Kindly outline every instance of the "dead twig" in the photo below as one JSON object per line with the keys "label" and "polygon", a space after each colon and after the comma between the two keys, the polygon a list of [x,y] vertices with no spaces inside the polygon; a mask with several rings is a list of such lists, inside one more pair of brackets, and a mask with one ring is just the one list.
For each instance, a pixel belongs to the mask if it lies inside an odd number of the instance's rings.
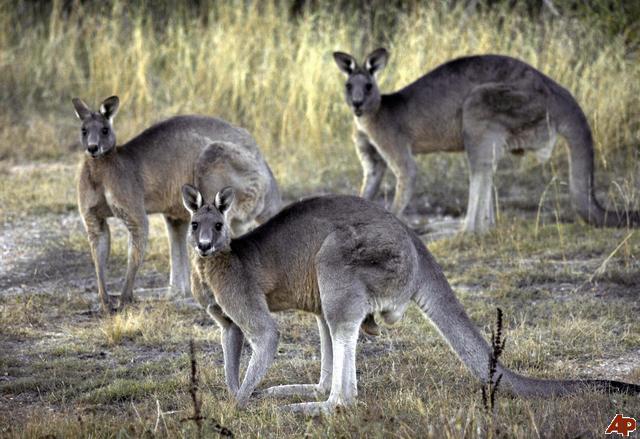
{"label": "dead twig", "polygon": [[199,386],[197,372],[197,364],[195,352],[195,344],[192,338],[190,341],[190,349],[191,371],[189,392],[191,396],[193,408],[193,415],[188,418],[182,419],[181,422],[192,421],[196,423],[197,429],[197,438],[199,439],[203,437],[203,421],[209,419],[214,424],[212,429],[221,436],[229,437],[233,437],[233,433],[227,428],[222,426],[215,420],[202,416],[201,407],[201,401],[198,396],[198,392]]}

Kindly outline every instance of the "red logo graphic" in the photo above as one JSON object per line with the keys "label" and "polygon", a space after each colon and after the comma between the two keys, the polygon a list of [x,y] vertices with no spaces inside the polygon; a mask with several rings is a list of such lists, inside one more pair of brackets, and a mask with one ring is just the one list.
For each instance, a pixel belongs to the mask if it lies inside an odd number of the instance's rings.
{"label": "red logo graphic", "polygon": [[621,414],[616,414],[608,427],[604,433],[608,435],[615,433],[625,437],[628,437],[630,433],[636,430],[637,424],[636,420],[631,417],[625,417]]}

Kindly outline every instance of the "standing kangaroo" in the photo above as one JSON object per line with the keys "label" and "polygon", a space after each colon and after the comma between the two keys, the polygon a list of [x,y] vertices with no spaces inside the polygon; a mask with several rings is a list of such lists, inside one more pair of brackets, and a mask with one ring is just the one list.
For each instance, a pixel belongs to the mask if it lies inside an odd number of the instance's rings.
{"label": "standing kangaroo", "polygon": [[[415,233],[383,208],[358,197],[334,196],[313,198],[292,204],[263,225],[237,239],[231,239],[227,216],[234,197],[233,190],[227,187],[217,194],[213,202],[205,198],[191,185],[183,186],[183,203],[191,213],[192,227],[189,234],[189,245],[196,250],[196,271],[210,291],[200,291],[199,299],[222,329],[222,342],[227,386],[241,407],[245,405],[271,364],[276,353],[279,334],[270,312],[297,309],[315,314],[320,332],[321,352],[321,372],[318,384],[303,384],[270,387],[265,393],[274,395],[330,393],[327,401],[287,405],[290,410],[315,413],[354,403],[357,392],[355,357],[358,328],[368,314],[379,311],[387,324],[400,320],[411,300],[415,302],[436,327],[469,370],[482,381],[487,381],[491,349],[469,318],[454,294],[439,266]],[[524,377],[498,364],[497,374],[503,374],[502,383],[516,395],[553,395],[569,393],[591,386],[604,390],[612,389],[640,393],[639,385],[602,380],[546,380]],[[244,336],[253,351],[241,386],[239,383],[239,364]]]}
{"label": "standing kangaroo", "polygon": [[[180,187],[185,183],[194,182],[213,194],[224,186],[232,185],[239,193],[237,208],[228,213],[234,233],[240,234],[255,222],[263,222],[277,212],[281,203],[276,183],[254,140],[247,131],[219,119],[196,116],[177,116],[154,125],[123,145],[117,146],[112,123],[119,106],[119,97],[113,96],[103,101],[98,112],[92,111],[80,98],[73,98],[73,104],[77,115],[81,122],[81,141],[86,153],[80,168],[77,184],[79,209],[87,232],[97,276],[99,296],[103,310],[111,310],[113,306],[105,287],[105,271],[110,248],[110,237],[107,218],[113,216],[122,219],[129,233],[128,260],[126,275],[120,298],[121,304],[132,302],[134,278],[142,262],[147,242],[148,226],[147,214],[160,213],[164,215],[170,244],[171,262],[170,288],[179,293],[189,292],[189,262],[186,243],[189,216],[182,206]],[[212,141],[223,141],[212,145]]]}
{"label": "standing kangaroo", "polygon": [[447,62],[399,91],[389,94],[380,94],[375,76],[386,65],[389,53],[382,47],[369,54],[361,66],[350,54],[339,52],[332,54],[339,68],[347,75],[346,100],[355,115],[356,130],[354,140],[365,173],[360,196],[371,200],[378,190],[387,165],[396,177],[395,197],[390,210],[400,216],[411,199],[417,171],[413,153],[466,151],[470,174],[468,204],[464,229],[470,232],[483,232],[494,225],[493,175],[499,158],[507,151],[517,154],[533,150],[541,161],[550,157],[558,133],[568,141],[570,154],[570,190],[573,203],[578,212],[587,222],[599,226],[639,226],[640,212],[614,212],[603,209],[595,198],[593,185],[594,151],[591,131],[583,111],[568,91],[530,65],[510,57],[494,55],[464,57]]}

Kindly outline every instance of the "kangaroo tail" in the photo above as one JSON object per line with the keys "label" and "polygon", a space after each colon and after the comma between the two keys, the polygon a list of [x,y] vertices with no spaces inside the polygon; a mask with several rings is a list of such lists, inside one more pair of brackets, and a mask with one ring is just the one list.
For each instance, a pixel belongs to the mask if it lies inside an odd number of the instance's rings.
{"label": "kangaroo tail", "polygon": [[[425,250],[419,250],[423,255],[423,261],[427,266],[425,272],[427,278],[413,298],[425,315],[433,324],[468,369],[484,384],[489,380],[489,363],[491,349],[471,320],[456,297],[437,263]],[[603,391],[613,391],[640,394],[640,385],[604,380],[552,380],[529,378],[512,371],[498,363],[495,377],[502,374],[501,384],[505,385],[514,394],[524,396],[546,396],[568,394],[591,388]]]}
{"label": "kangaroo tail", "polygon": [[557,103],[558,132],[566,139],[569,146],[570,162],[570,187],[572,202],[581,217],[589,223],[596,226],[617,227],[640,227],[640,211],[612,211],[604,209],[595,198],[594,191],[594,150],[592,133],[585,115],[580,107],[571,94],[564,88],[557,86],[559,96]]}

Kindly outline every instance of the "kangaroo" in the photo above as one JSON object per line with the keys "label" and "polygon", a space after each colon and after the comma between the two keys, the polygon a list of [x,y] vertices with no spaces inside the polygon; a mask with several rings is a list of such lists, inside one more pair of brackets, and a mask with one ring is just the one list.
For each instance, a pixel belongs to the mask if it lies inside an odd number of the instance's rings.
{"label": "kangaroo", "polygon": [[[231,188],[223,188],[212,201],[204,198],[194,186],[186,185],[182,187],[184,204],[191,214],[192,227],[187,240],[195,250],[195,268],[208,289],[198,298],[221,328],[226,382],[240,407],[245,405],[275,358],[279,334],[270,312],[297,309],[315,314],[320,334],[321,350],[321,370],[319,383],[277,386],[266,389],[265,394],[278,395],[298,394],[307,396],[329,392],[327,401],[288,405],[286,409],[312,414],[332,411],[336,406],[353,404],[357,395],[356,368],[355,364],[358,329],[365,316],[378,311],[386,323],[392,324],[400,319],[411,301],[415,302],[470,371],[482,381],[487,381],[491,349],[464,311],[437,263],[414,232],[383,208],[361,198],[348,196],[331,196],[312,198],[289,205],[267,222],[245,235],[232,240],[227,217],[235,195]],[[498,364],[497,373],[503,375],[501,383],[516,395],[560,395],[591,387],[640,393],[639,385],[603,380],[547,380],[524,377]],[[244,337],[249,341],[252,353],[242,384],[239,384],[239,361]],[[212,244],[203,249],[202,241]]]}
{"label": "kangaroo", "polygon": [[360,195],[369,200],[375,196],[388,165],[396,178],[395,194],[391,211],[400,216],[411,199],[417,171],[413,153],[466,151],[469,168],[469,194],[464,230],[470,232],[483,232],[494,226],[493,177],[499,158],[507,151],[517,155],[531,150],[542,162],[550,158],[558,133],[568,141],[570,156],[570,189],[572,201],[579,214],[589,223],[598,226],[640,226],[640,212],[616,212],[605,210],[595,198],[593,185],[594,153],[592,134],[584,113],[570,92],[528,64],[510,57],[495,55],[472,56],[455,59],[442,65],[400,90],[389,94],[380,94],[375,75],[387,65],[389,54],[383,47],[368,54],[361,66],[352,55],[334,51],[333,56],[340,70],[347,75],[345,91],[346,99],[355,116],[355,145],[364,173]]}
{"label": "kangaroo", "polygon": [[[76,114],[81,122],[81,141],[86,153],[81,163],[77,181],[78,206],[87,233],[96,272],[100,302],[104,311],[113,311],[116,307],[105,288],[106,264],[110,249],[110,233],[106,218],[114,216],[123,221],[129,233],[128,260],[126,275],[120,298],[121,305],[132,301],[134,280],[142,262],[147,242],[148,228],[147,214],[160,213],[164,215],[169,238],[171,258],[170,288],[176,293],[185,294],[189,291],[189,262],[186,243],[189,216],[182,206],[180,187],[185,183],[192,182],[215,195],[216,191],[230,184],[238,190],[238,205],[228,213],[232,229],[237,236],[256,223],[262,223],[279,209],[281,202],[276,182],[251,135],[246,131],[219,119],[197,116],[177,116],[154,125],[123,145],[117,146],[112,121],[119,108],[119,98],[113,95],[102,102],[98,111],[93,111],[79,98],[72,99]],[[214,140],[223,141],[211,146]]]}

